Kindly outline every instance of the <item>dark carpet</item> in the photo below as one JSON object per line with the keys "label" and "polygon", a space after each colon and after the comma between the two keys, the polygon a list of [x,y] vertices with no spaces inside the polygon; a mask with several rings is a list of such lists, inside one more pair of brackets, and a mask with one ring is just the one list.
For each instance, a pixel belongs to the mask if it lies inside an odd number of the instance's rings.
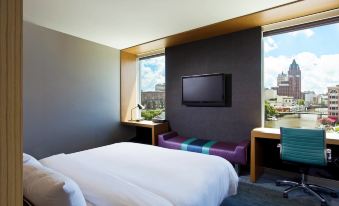
{"label": "dark carpet", "polygon": [[[277,187],[275,184],[275,180],[282,179],[292,179],[285,176],[287,175],[282,176],[271,172],[266,173],[255,183],[250,182],[248,175],[240,177],[239,185],[238,190],[238,194],[234,196],[228,198],[223,201],[222,206],[321,206],[320,201],[314,197],[306,193],[301,190],[297,190],[290,193],[288,199],[282,197],[282,192],[287,187]],[[310,182],[324,186],[334,189],[339,192],[339,183],[335,181],[326,180],[318,178],[310,178]],[[330,196],[325,194],[322,196],[326,199],[329,206],[339,206],[339,198],[333,198]]]}

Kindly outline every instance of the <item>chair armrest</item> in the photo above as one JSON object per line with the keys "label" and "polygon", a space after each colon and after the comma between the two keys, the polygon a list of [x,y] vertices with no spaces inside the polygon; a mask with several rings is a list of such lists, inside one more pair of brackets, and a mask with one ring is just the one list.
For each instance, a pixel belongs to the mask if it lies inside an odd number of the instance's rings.
{"label": "chair armrest", "polygon": [[173,132],[169,132],[161,134],[158,135],[158,138],[161,139],[165,140],[178,136],[178,133],[176,132],[171,131]]}
{"label": "chair armrest", "polygon": [[282,146],[279,142],[279,144],[277,144],[277,148],[279,148],[280,156],[281,158],[282,152]]}
{"label": "chair armrest", "polygon": [[280,159],[282,159],[282,145],[280,142],[278,145],[277,143],[277,148],[279,148]]}

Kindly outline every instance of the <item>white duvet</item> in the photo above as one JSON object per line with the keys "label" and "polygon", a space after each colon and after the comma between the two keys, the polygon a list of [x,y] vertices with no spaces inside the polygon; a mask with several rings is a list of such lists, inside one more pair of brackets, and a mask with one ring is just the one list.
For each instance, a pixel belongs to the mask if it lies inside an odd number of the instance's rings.
{"label": "white duvet", "polygon": [[229,162],[222,158],[215,156],[183,151],[167,149],[153,146],[134,143],[118,143],[106,146],[71,154],[61,154],[53,156],[40,160],[41,163],[68,176],[77,182],[83,193],[87,202],[95,206],[132,206],[136,205],[149,206],[165,206],[169,205],[182,206],[216,206],[220,205],[223,199],[231,195],[235,195],[237,191],[238,177],[232,166]]}

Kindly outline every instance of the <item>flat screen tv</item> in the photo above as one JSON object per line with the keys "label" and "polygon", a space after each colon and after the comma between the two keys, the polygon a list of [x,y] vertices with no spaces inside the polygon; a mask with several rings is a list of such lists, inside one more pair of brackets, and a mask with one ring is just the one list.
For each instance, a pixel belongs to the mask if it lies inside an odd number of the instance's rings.
{"label": "flat screen tv", "polygon": [[231,93],[232,89],[231,88],[232,82],[230,74],[216,73],[218,74],[209,74],[186,76],[182,76],[182,104],[188,106],[213,107],[231,107]]}

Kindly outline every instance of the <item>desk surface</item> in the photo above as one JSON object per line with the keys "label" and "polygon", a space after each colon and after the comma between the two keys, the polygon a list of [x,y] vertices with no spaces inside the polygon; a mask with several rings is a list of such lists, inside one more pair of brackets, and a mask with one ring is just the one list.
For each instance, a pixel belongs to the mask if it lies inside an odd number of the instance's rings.
{"label": "desk surface", "polygon": [[[276,139],[280,139],[280,129],[274,128],[256,128],[252,130],[251,135],[253,137],[259,138]],[[327,144],[339,145],[339,133],[333,132],[329,132],[327,133],[326,134],[326,140]]]}
{"label": "desk surface", "polygon": [[155,123],[151,121],[144,120],[142,121],[127,121],[121,122],[121,124],[126,125],[132,126],[136,126],[143,127],[152,128],[156,126],[167,124],[168,124],[167,122],[163,123]]}

